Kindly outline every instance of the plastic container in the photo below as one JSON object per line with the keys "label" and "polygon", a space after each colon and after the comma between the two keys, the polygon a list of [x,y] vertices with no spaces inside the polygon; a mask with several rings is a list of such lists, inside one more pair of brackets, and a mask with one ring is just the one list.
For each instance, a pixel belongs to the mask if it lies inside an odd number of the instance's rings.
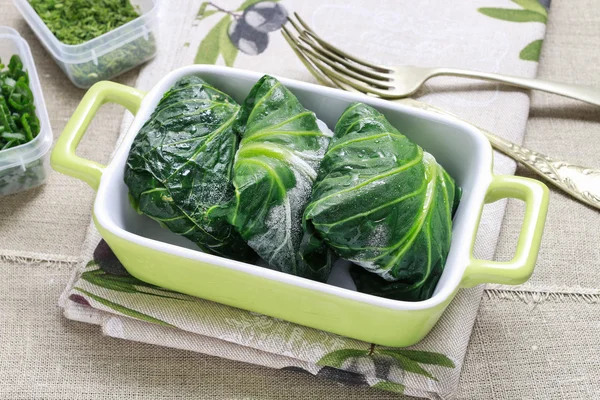
{"label": "plastic container", "polygon": [[23,63],[24,69],[29,73],[30,88],[33,93],[37,116],[40,122],[40,132],[32,141],[9,149],[0,151],[0,197],[32,188],[43,184],[50,171],[49,162],[49,149],[52,143],[52,132],[39,80],[30,49],[26,41],[14,29],[0,26],[0,57],[6,65],[12,55],[19,55]]}
{"label": "plastic container", "polygon": [[157,16],[158,0],[131,0],[132,5],[141,13],[139,17],[115,29],[89,41],[76,45],[68,45],[63,43],[52,33],[32,7],[27,0],[12,0],[17,8],[43,45],[75,86],[82,88],[88,88],[98,81],[110,79],[127,71],[141,64],[154,57],[156,53]]}

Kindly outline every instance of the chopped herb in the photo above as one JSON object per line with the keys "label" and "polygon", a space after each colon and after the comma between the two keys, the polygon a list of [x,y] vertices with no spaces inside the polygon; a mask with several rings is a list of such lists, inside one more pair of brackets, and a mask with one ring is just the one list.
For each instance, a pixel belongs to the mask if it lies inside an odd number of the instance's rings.
{"label": "chopped herb", "polygon": [[86,62],[78,64],[67,64],[68,73],[75,85],[82,88],[86,88],[101,80],[108,80],[135,67],[152,58],[156,52],[156,46],[154,36],[149,32],[147,39],[143,36],[136,39],[120,47],[97,58],[97,64],[93,61]]}
{"label": "chopped herb", "polygon": [[34,139],[38,134],[40,130],[39,120],[36,116],[33,94],[29,87],[29,78],[27,72],[23,69],[23,65],[19,56],[13,55],[11,58],[7,69],[3,70],[4,66],[0,60],[0,150],[5,150],[28,142]]}
{"label": "chopped herb", "polygon": [[128,0],[29,0],[30,4],[53,34],[62,42],[69,45],[74,45],[84,43],[119,27],[139,17],[138,13]]}

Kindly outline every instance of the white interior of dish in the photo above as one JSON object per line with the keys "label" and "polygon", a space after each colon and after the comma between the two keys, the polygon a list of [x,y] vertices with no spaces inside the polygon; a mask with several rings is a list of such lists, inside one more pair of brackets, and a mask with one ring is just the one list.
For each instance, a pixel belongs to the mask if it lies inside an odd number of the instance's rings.
{"label": "white interior of dish", "polygon": [[399,104],[365,96],[282,78],[281,82],[296,95],[304,106],[314,113],[332,129],[343,111],[350,103],[358,101],[371,105],[383,113],[394,126],[433,155],[456,180],[463,190],[462,199],[454,219],[452,245],[444,271],[432,298],[419,302],[405,302],[381,298],[356,292],[344,266],[338,264],[330,279],[330,284],[316,282],[272,270],[203,253],[191,242],[162,228],[149,218],[136,213],[128,202],[128,189],[123,181],[124,168],[131,144],[142,125],[149,117],[164,93],[181,77],[194,74],[201,77],[241,102],[262,74],[218,66],[196,65],[176,70],[162,79],[146,97],[125,138],[110,164],[103,174],[94,206],[94,213],[99,224],[112,233],[129,241],[158,250],[287,283],[389,308],[411,310],[430,308],[444,301],[460,283],[465,269],[470,260],[471,243],[476,230],[486,191],[491,179],[492,152],[489,143],[477,129],[467,124],[444,116]]}

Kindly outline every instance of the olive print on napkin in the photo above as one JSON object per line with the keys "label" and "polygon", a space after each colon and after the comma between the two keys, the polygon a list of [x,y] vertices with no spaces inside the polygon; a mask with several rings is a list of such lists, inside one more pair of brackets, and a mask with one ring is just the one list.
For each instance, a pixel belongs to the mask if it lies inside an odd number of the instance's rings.
{"label": "olive print on napkin", "polygon": [[[523,23],[526,22],[533,22],[546,24],[549,9],[551,0],[510,0],[523,8],[522,9],[506,8],[479,8],[478,11],[487,16],[497,19],[506,21]],[[543,40],[535,40],[522,49],[519,55],[520,59],[527,61],[539,61]]]}
{"label": "olive print on napkin", "polygon": [[246,0],[235,10],[228,10],[221,7],[215,2],[202,2],[197,15],[197,20],[202,20],[215,14],[225,14],[222,18],[217,22],[200,43],[194,62],[198,64],[215,64],[220,55],[227,66],[233,66],[239,51],[252,56],[258,55],[265,51],[269,43],[269,33],[279,30],[286,21],[288,14],[286,9],[276,0]]}
{"label": "olive print on napkin", "polygon": [[302,339],[293,344],[292,350],[302,353],[309,349],[310,355],[300,361],[311,363],[307,371],[305,362],[294,365],[295,358],[291,355],[288,366],[281,369],[306,373],[350,386],[368,386],[397,393],[404,393],[407,374],[412,374],[432,382],[438,382],[438,374],[447,369],[455,369],[455,362],[442,353],[402,348],[389,348],[328,334],[329,340],[321,334],[315,336],[313,330],[261,315],[221,305],[158,287],[139,280],[129,274],[105,241],[101,240],[69,296],[69,300],[82,306],[108,311],[150,323],[182,329],[181,321],[173,312],[181,313],[186,307],[193,309],[194,319],[201,321],[208,314],[216,318],[210,325],[224,324],[229,333],[218,338],[242,344],[241,336],[258,337],[276,342],[281,339],[290,344],[290,337],[282,337],[281,324],[293,326],[293,337]]}

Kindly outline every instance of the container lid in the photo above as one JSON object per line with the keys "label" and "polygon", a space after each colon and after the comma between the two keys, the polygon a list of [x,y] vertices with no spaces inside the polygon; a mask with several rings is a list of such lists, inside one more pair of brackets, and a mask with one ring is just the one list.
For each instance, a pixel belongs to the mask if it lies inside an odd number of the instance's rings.
{"label": "container lid", "polygon": [[33,94],[36,110],[36,114],[40,122],[40,131],[36,137],[31,141],[13,148],[0,151],[0,171],[19,165],[23,167],[28,163],[44,156],[51,146],[53,136],[39,80],[31,52],[27,43],[19,34],[16,30],[8,27],[0,26],[0,58],[7,60],[14,54],[19,55],[23,63],[24,69],[29,73],[30,88]]}

